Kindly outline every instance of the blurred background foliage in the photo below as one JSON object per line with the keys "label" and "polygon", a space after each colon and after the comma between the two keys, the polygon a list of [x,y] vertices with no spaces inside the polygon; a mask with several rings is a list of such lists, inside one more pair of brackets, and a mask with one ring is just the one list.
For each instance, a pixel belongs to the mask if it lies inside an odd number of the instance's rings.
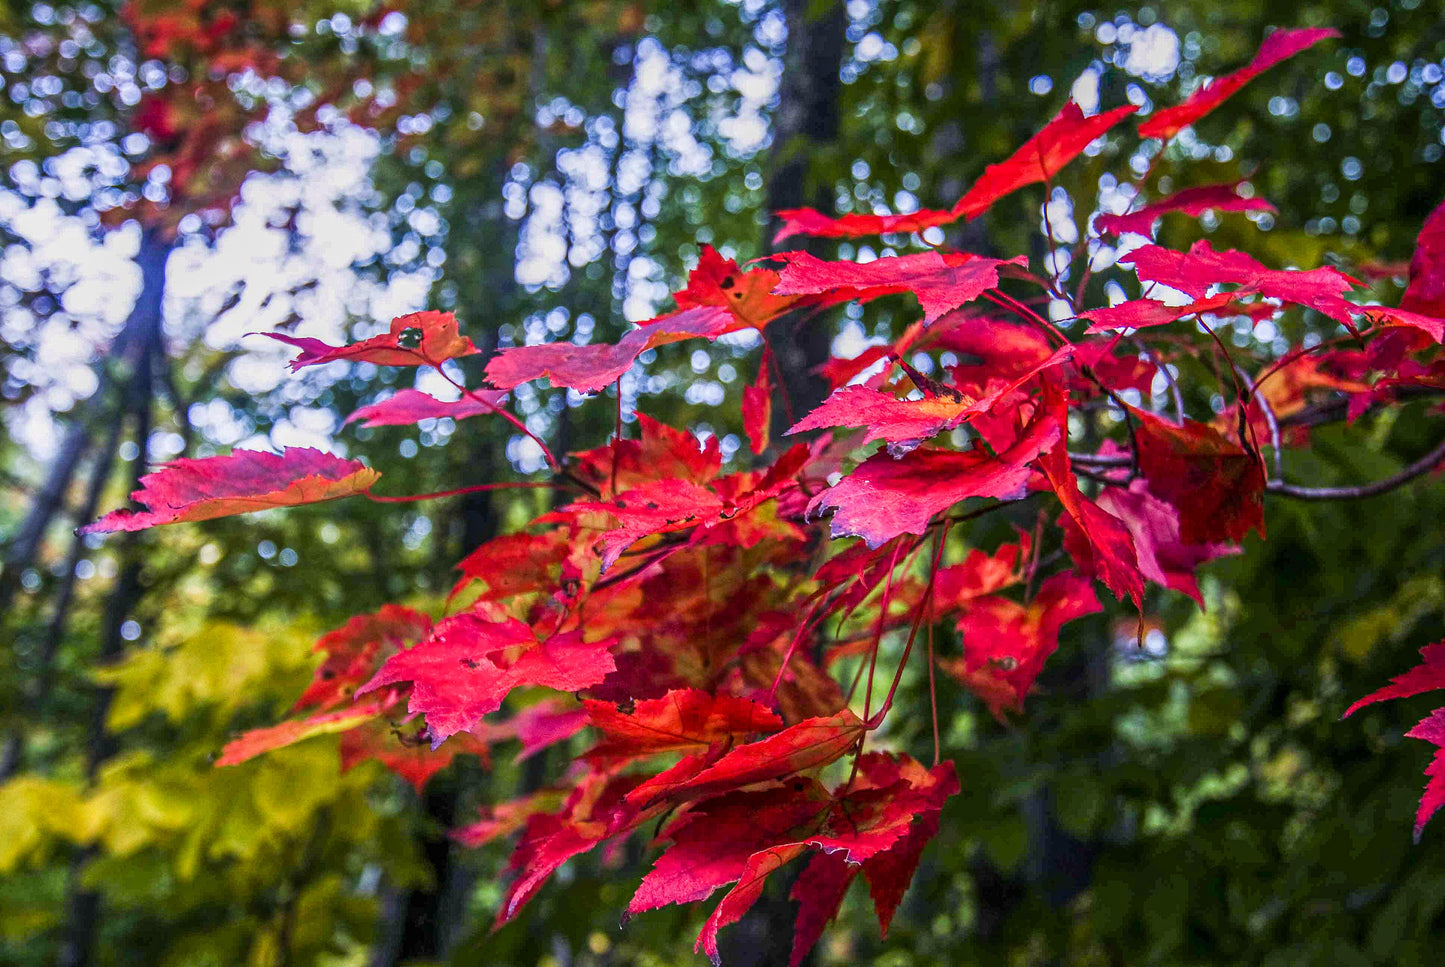
{"label": "blurred background foliage", "polygon": [[[514,925],[490,935],[504,845],[462,851],[444,832],[563,768],[561,749],[520,762],[461,760],[420,794],[370,763],[340,774],[334,738],[320,738],[227,770],[209,764],[235,730],[275,721],[310,677],[316,634],[391,600],[435,607],[458,559],[487,537],[530,518],[545,498],[479,495],[398,509],[353,501],[132,535],[103,545],[72,538],[72,527],[119,500],[146,464],[244,446],[335,444],[374,461],[393,493],[435,490],[534,471],[540,456],[498,422],[342,431],[341,418],[382,391],[427,378],[358,364],[284,379],[280,352],[242,334],[280,327],[333,340],[368,335],[410,308],[451,308],[483,348],[549,340],[609,340],[661,307],[704,243],[745,259],[768,251],[769,209],[806,203],[831,211],[944,207],[1073,96],[1098,103],[1172,104],[1193,82],[1247,61],[1270,25],[1334,25],[1345,35],[1269,73],[1155,160],[1131,141],[1076,163],[1053,188],[1061,216],[1083,219],[1129,170],[1153,193],[1245,177],[1280,210],[1274,217],[1165,224],[1168,245],[1202,234],[1281,266],[1333,262],[1368,273],[1390,302],[1423,217],[1445,194],[1445,24],[1431,0],[1097,6],[894,0],[489,0],[483,3],[241,0],[9,2],[0,7],[0,342],[4,346],[0,606],[6,660],[0,668],[0,961],[19,964],[694,964],[690,939],[706,911],[669,908],[617,926],[643,853],[573,862]],[[1425,749],[1400,739],[1430,700],[1390,703],[1341,725],[1343,707],[1413,663],[1413,650],[1445,634],[1445,490],[1427,483],[1352,504],[1269,503],[1269,538],[1206,568],[1204,612],[1176,594],[1150,599],[1145,650],[1122,608],[1071,626],[1024,718],[1007,728],[942,679],[946,741],[964,783],[885,942],[856,893],[812,960],[817,964],[1430,964],[1445,940],[1445,853],[1439,828],[1409,840]],[[739,462],[739,428],[719,420],[757,365],[751,344],[719,342],[707,350],[666,346],[620,384],[625,406],[712,435]],[[1418,420],[1385,416],[1318,430],[1289,476],[1322,485],[1386,476],[1428,446]],[[818,391],[805,372],[822,350],[848,355],[912,320],[890,308],[825,317],[784,353],[795,401]],[[559,450],[603,441],[613,404],[523,387],[517,411]],[[1020,192],[947,239],[976,252],[1047,254],[1036,191]],[[790,921],[783,899],[736,929],[732,963],[775,963]],[[966,537],[989,548],[1029,521],[995,514]],[[930,732],[925,715],[895,726],[889,741],[921,754]],[[819,248],[846,258],[889,250],[844,243]],[[912,708],[926,706],[926,682],[904,679]]]}

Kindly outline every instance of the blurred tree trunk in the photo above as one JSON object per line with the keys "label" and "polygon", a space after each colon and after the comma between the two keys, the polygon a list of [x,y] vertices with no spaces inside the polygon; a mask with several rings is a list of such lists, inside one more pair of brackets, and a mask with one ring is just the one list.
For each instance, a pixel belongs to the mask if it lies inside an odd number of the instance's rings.
{"label": "blurred tree trunk", "polygon": [[[819,156],[837,148],[841,127],[841,76],[848,20],[844,2],[836,0],[820,10],[815,0],[783,0],[788,36],[777,109],[772,120],[773,135],[765,193],[770,216],[764,248],[773,251],[771,239],[779,224],[771,214],[785,208],[814,207],[826,212],[833,209],[831,180],[812,163]],[[827,383],[812,370],[829,357],[833,333],[814,319],[795,317],[791,326],[777,327],[781,335],[772,339],[787,397],[793,412],[800,415],[824,399]],[[779,246],[784,249],[808,247],[806,241],[795,236]]]}
{"label": "blurred tree trunk", "polygon": [[[137,449],[132,464],[132,488],[139,489],[141,476],[145,474],[159,364],[163,366],[162,317],[166,265],[173,243],[154,229],[145,232],[136,260],[142,272],[142,289],[124,331],[132,333],[126,347],[135,346],[134,361],[123,390],[123,419],[133,418]],[[119,542],[120,570],[103,615],[97,661],[102,666],[120,656],[126,645],[125,627],[143,592],[143,563],[140,535],[127,532]],[[79,850],[72,863],[67,891],[67,918],[57,963],[67,967],[96,963],[96,944],[102,917],[100,894],[82,887],[81,878],[93,849]],[[112,690],[97,689],[91,709],[85,749],[87,781],[93,782],[101,765],[114,754],[115,745],[105,726]]]}

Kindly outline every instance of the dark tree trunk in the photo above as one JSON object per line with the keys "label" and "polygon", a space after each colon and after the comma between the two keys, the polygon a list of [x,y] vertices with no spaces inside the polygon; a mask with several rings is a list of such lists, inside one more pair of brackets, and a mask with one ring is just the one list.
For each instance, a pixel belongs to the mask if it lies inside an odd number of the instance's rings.
{"label": "dark tree trunk", "polygon": [[[783,209],[810,206],[829,212],[833,206],[831,185],[812,172],[810,162],[819,149],[837,144],[841,125],[841,75],[848,20],[844,3],[832,2],[819,15],[814,0],[783,0],[782,7],[787,21],[788,37],[777,109],[772,120],[773,136],[766,198],[770,213]],[[772,339],[791,412],[801,415],[823,400],[828,384],[812,370],[829,358],[833,332],[815,318],[798,317],[773,328],[783,336]],[[777,219],[770,218],[765,246],[772,250],[771,239],[777,227]],[[785,241],[781,248],[806,247],[805,240],[796,238]]]}
{"label": "dark tree trunk", "polygon": [[[128,362],[134,360],[123,393],[124,414],[134,417],[137,452],[132,464],[132,484],[138,490],[140,477],[146,472],[148,441],[151,430],[157,362],[163,358],[158,345],[162,337],[162,311],[166,265],[172,243],[154,229],[146,231],[136,260],[142,272],[142,289],[123,332],[126,340],[120,348]],[[80,879],[92,850],[79,851],[72,862],[67,905],[67,919],[57,962],[65,967],[94,964],[102,914],[99,894],[81,887]],[[114,660],[125,649],[124,627],[141,596],[143,564],[138,534],[123,535],[120,548],[121,568],[104,613],[97,657],[102,665]],[[112,691],[99,688],[92,706],[86,746],[86,780],[93,781],[101,765],[115,752],[114,741],[104,728]]]}

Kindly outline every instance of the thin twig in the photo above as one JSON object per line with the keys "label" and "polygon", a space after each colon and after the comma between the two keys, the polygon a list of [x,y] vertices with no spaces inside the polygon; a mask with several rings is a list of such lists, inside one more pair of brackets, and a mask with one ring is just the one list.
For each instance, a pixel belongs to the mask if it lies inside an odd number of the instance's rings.
{"label": "thin twig", "polygon": [[1445,461],[1445,440],[1430,452],[1395,475],[1365,485],[1338,487],[1309,487],[1290,484],[1282,480],[1270,480],[1266,486],[1267,492],[1298,499],[1319,501],[1359,499],[1380,495],[1396,488],[1434,469]]}
{"label": "thin twig", "polygon": [[1278,479],[1283,479],[1282,453],[1280,426],[1274,410],[1266,398],[1257,391],[1256,385],[1245,370],[1236,364],[1235,371],[1248,389],[1250,400],[1258,403],[1268,426],[1273,454],[1274,475]]}

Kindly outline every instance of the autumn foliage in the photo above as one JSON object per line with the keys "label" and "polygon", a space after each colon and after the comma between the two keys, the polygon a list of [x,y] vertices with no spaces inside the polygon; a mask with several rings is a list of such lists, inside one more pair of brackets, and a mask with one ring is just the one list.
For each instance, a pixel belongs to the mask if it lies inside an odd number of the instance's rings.
{"label": "autumn foliage", "polygon": [[[726,467],[718,442],[637,414],[634,434],[561,455],[533,436],[550,466],[544,479],[486,486],[546,486],[562,494],[554,509],[469,554],[441,617],[390,606],[324,636],[317,676],[286,722],[239,737],[221,753],[224,766],[317,734],[341,732],[342,766],[375,757],[419,786],[455,756],[518,740],[525,754],[586,733],[592,743],[550,787],[492,809],[456,836],[469,845],[518,836],[498,923],[512,919],[567,859],[639,833],[661,846],[626,915],[723,894],[696,943],[716,960],[718,931],[742,917],[779,869],[797,867],[791,895],[800,905],[791,959],[800,963],[861,873],[885,932],[949,798],[968,784],[939,753],[930,766],[888,748],[886,726],[908,663],[955,678],[999,717],[1019,715],[1065,624],[1101,609],[1097,585],[1143,614],[1150,586],[1199,598],[1196,568],[1267,532],[1266,497],[1354,497],[1283,480],[1279,453],[1308,445],[1308,423],[1283,423],[1321,394],[1344,394],[1352,414],[1391,405],[1415,386],[1443,386],[1445,208],[1428,222],[1399,308],[1350,301],[1360,283],[1337,268],[1274,268],[1203,241],[1182,252],[1149,243],[1156,219],[1272,210],[1235,184],[1190,188],[1132,211],[1095,216],[1094,235],[1135,236],[1118,258],[1135,297],[1092,307],[1021,257],[998,259],[942,248],[854,263],[791,250],[746,268],[706,248],[672,310],[636,327],[615,344],[506,347],[485,363],[486,382],[449,403],[409,389],[352,414],[369,425],[397,425],[437,416],[500,418],[533,435],[507,408],[506,391],[536,379],[587,394],[606,390],[653,348],[755,329],[764,347],[736,419],[755,458]],[[133,497],[149,509],[108,514],[92,530],[125,530],[352,495],[373,496],[378,475],[358,461],[293,449],[182,461],[151,474]],[[1072,102],[1007,160],[991,166],[951,210],[834,218],[812,210],[785,211],[779,238],[907,233],[979,216],[1004,195],[1050,180],[1098,138],[1119,135],[1133,105],[1087,116]],[[816,309],[901,295],[917,298],[920,319],[891,344],[821,366],[832,395],[785,426],[783,384],[767,342],[775,325],[814,323]],[[434,368],[477,350],[448,313],[422,312],[395,319],[388,333],[343,348],[274,333],[300,350],[292,369],[336,360]],[[1331,30],[1276,31],[1251,64],[1142,122],[1137,136],[1166,139],[1214,108],[1261,71],[1334,34]],[[1227,345],[1215,330],[1239,317],[1258,323],[1303,310],[1337,322],[1346,335],[1262,361]],[[968,521],[1004,507],[1029,509],[1038,524],[994,549],[967,547]],[[1220,406],[1189,414],[1176,387],[1177,361],[1197,356],[1216,366]],[[1427,650],[1425,666],[1365,702],[1442,685],[1442,657]],[[1419,823],[1445,801],[1438,756]],[[1439,448],[1381,490],[1436,468]],[[1411,733],[1445,745],[1437,714]],[[960,646],[934,647],[939,624],[954,626]]]}

